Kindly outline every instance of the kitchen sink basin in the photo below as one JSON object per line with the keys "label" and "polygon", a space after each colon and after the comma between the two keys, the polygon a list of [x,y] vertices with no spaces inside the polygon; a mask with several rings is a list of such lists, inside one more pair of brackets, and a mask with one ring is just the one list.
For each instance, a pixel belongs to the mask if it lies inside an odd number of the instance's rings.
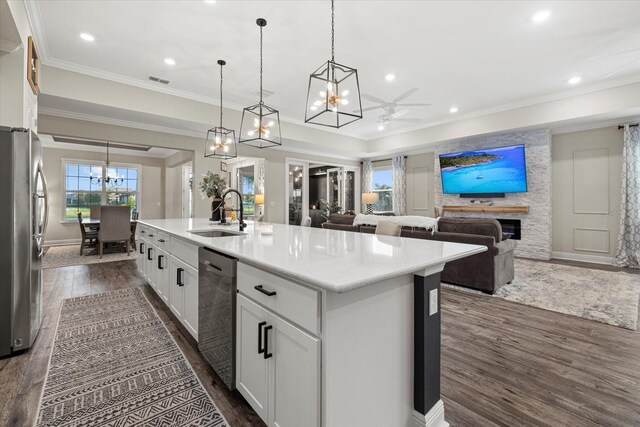
{"label": "kitchen sink basin", "polygon": [[209,238],[218,237],[225,237],[245,235],[245,233],[220,230],[206,230],[202,231],[188,231],[189,233],[197,235],[203,237],[211,237]]}

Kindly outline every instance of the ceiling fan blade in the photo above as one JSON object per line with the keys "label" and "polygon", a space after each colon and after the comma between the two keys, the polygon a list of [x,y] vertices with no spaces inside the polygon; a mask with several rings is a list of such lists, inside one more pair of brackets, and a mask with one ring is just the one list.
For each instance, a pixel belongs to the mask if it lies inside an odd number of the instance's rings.
{"label": "ceiling fan blade", "polygon": [[401,110],[399,111],[394,113],[390,115],[390,118],[395,119],[403,116],[409,113],[409,110]]}
{"label": "ceiling fan blade", "polygon": [[[362,111],[363,112],[369,111],[377,109],[384,108],[381,106],[373,106],[371,107],[363,108]],[[358,112],[360,110],[354,110],[354,112]]]}
{"label": "ceiling fan blade", "polygon": [[399,118],[393,120],[399,122],[414,123],[421,122],[422,120],[423,119],[415,118]]}
{"label": "ceiling fan blade", "polygon": [[426,106],[430,106],[433,104],[425,103],[415,103],[411,104],[397,104],[397,106],[408,107]]}
{"label": "ceiling fan blade", "polygon": [[371,95],[365,94],[361,94],[361,97],[370,101],[375,102],[381,104],[387,104],[385,103],[387,102],[382,99]]}
{"label": "ceiling fan blade", "polygon": [[419,88],[412,88],[407,91],[394,99],[392,102],[393,103],[397,103],[404,99],[408,97],[419,90]]}

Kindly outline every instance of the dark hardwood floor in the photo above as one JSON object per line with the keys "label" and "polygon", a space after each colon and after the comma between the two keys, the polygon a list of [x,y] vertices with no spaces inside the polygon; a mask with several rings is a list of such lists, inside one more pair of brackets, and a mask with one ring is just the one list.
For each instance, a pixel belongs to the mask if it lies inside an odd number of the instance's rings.
{"label": "dark hardwood floor", "polygon": [[[640,426],[640,333],[488,297],[444,288],[442,298],[443,325],[442,346],[442,398],[445,404],[446,418],[453,426]],[[31,425],[36,417],[61,299],[142,285],[133,261],[45,269],[45,315],[42,328],[33,348],[18,356],[0,359],[0,425],[15,426]],[[239,394],[229,392],[197,351],[194,341],[147,285],[142,288],[231,426],[260,426],[264,425]]]}

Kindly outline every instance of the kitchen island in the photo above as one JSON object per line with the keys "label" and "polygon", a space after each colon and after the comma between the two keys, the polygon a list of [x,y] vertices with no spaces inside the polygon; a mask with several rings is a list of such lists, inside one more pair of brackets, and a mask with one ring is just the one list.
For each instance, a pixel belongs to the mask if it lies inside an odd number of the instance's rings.
{"label": "kitchen island", "polygon": [[268,426],[284,427],[399,426],[446,426],[440,394],[440,273],[446,262],[485,251],[487,247],[265,223],[250,223],[243,234],[220,237],[204,237],[201,232],[216,229],[238,234],[238,227],[214,224],[205,219],[139,220],[139,264],[141,272],[189,331],[198,339],[197,248],[204,247],[238,260],[237,277],[235,368],[235,385]]}

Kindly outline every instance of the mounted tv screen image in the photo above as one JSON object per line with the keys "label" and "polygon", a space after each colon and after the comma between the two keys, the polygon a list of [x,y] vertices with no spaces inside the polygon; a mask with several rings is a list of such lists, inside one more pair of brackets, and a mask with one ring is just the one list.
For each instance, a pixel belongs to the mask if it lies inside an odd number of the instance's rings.
{"label": "mounted tv screen image", "polygon": [[524,145],[510,146],[444,154],[439,155],[443,188],[443,192],[447,194],[500,193],[527,192],[527,186],[525,152]]}

